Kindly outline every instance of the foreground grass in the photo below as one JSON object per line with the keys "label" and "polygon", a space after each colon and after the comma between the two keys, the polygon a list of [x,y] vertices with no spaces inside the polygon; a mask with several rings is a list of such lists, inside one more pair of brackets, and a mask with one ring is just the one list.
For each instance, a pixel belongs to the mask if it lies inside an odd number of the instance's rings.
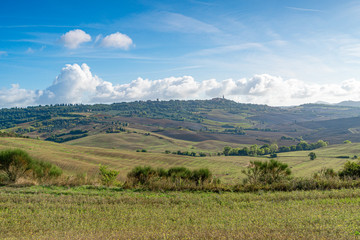
{"label": "foreground grass", "polygon": [[360,190],[307,191],[283,192],[268,193],[260,192],[256,194],[242,193],[172,192],[144,192],[124,191],[120,189],[109,189],[90,187],[65,188],[55,187],[27,187],[21,188],[1,187],[0,192],[0,239],[160,239],[340,239],[356,239],[360,230]]}

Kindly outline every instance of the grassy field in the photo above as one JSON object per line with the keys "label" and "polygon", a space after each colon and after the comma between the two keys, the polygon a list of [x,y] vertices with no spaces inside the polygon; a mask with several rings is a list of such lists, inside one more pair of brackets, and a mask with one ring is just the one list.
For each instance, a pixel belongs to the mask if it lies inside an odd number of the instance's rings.
{"label": "grassy field", "polygon": [[119,189],[86,189],[82,187],[69,189],[37,187],[18,188],[0,187],[0,239],[7,239],[358,239],[360,228],[360,189],[351,190],[261,193],[225,193],[221,194],[200,192],[167,192],[163,193],[123,191]]}
{"label": "grassy field", "polygon": [[[267,160],[269,157],[210,156],[204,157],[196,157],[184,156],[154,152],[139,153],[134,150],[114,149],[109,149],[97,147],[90,147],[76,146],[23,138],[8,138],[2,137],[0,140],[0,150],[10,148],[20,148],[30,153],[33,157],[56,164],[60,167],[68,174],[81,174],[85,172],[90,176],[96,176],[98,172],[98,164],[109,165],[109,166],[120,171],[120,179],[125,179],[126,175],[133,167],[138,166],[150,165],[155,168],[160,167],[168,168],[175,166],[184,166],[192,169],[205,167],[210,169],[215,175],[225,182],[237,183],[245,176],[240,172],[253,160]],[[360,143],[334,145],[315,150],[317,157],[314,161],[309,160],[308,151],[291,152],[278,154],[278,160],[287,163],[291,168],[294,175],[298,177],[307,176],[312,176],[313,173],[325,167],[340,170],[344,163],[350,159],[338,158],[336,156],[351,156],[356,155],[360,156]],[[198,143],[205,147],[210,147],[203,143]]]}
{"label": "grassy field", "polygon": [[146,134],[150,133],[146,131],[136,130],[136,133],[132,132],[101,134],[94,135],[82,138],[67,142],[66,144],[80,146],[97,147],[114,149],[129,150],[145,149],[152,152],[163,153],[167,150],[174,151],[180,150],[183,151],[190,151],[212,153],[222,152],[224,146],[228,145],[234,147],[239,145],[237,144],[211,140],[200,142],[195,142],[175,139],[154,133]]}

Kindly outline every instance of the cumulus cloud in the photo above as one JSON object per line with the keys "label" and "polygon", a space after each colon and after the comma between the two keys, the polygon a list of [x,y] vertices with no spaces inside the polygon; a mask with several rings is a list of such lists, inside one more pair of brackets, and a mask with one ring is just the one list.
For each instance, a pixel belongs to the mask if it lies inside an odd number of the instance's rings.
{"label": "cumulus cloud", "polygon": [[116,32],[116,33],[108,35],[102,40],[101,45],[104,47],[118,48],[127,50],[133,43],[132,39],[128,36],[119,32]]}
{"label": "cumulus cloud", "polygon": [[360,81],[355,79],[351,79],[335,84],[311,84],[295,79],[284,79],[278,76],[273,76],[266,74],[255,75],[250,78],[217,80],[213,79],[201,81],[196,81],[192,76],[172,77],[162,79],[154,80],[139,78],[125,84],[115,84],[103,80],[92,73],[88,65],[68,64],[61,71],[54,81],[51,86],[41,91],[37,91],[22,89],[17,85],[13,85],[10,89],[0,89],[0,107],[24,106],[41,104],[72,103],[106,103],[141,100],[154,100],[159,99],[163,100],[178,99],[206,99],[225,96],[226,98],[245,103],[267,104],[273,106],[285,106],[322,101],[333,103],[348,100],[360,101]]}
{"label": "cumulus cloud", "polygon": [[103,81],[96,76],[92,74],[88,65],[84,64],[80,65],[76,64],[71,65],[67,64],[62,70],[60,74],[57,76],[52,85],[45,90],[43,95],[40,97],[38,101],[43,104],[56,103],[83,103],[81,102],[89,103],[92,96],[96,94],[96,87],[100,85]]}
{"label": "cumulus cloud", "polygon": [[80,44],[91,41],[91,36],[83,31],[84,30],[77,29],[76,30],[72,30],[68,32],[61,36],[61,41],[64,45],[66,47],[71,49],[75,49],[79,47]]}
{"label": "cumulus cloud", "polygon": [[18,84],[12,84],[10,89],[0,89],[0,108],[17,106],[18,107],[25,107],[30,105],[34,105],[39,96],[42,94],[42,91],[36,91],[23,89],[22,90]]}

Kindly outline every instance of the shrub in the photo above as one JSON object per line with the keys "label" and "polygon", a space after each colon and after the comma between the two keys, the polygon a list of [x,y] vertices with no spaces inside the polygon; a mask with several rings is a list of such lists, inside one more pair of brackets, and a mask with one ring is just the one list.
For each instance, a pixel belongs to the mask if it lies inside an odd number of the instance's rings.
{"label": "shrub", "polygon": [[185,182],[191,184],[195,183],[197,185],[201,184],[205,181],[209,180],[213,176],[210,170],[205,168],[201,169],[194,170],[192,171],[184,167],[173,167],[167,170],[162,168],[154,169],[149,166],[140,167],[142,166],[137,166],[128,173],[127,177],[132,183],[137,184],[141,184],[145,185],[154,184],[154,182],[162,181],[177,185]]}
{"label": "shrub", "polygon": [[127,176],[128,178],[133,180],[134,182],[143,184],[148,183],[150,178],[156,175],[157,175],[157,173],[152,167],[148,166],[140,167],[142,166],[137,166],[129,172]]}
{"label": "shrub", "polygon": [[360,177],[360,162],[355,162],[347,161],[344,165],[343,169],[338,173],[341,178],[346,178],[346,177],[350,178],[355,179]]}
{"label": "shrub", "polygon": [[194,170],[192,173],[192,175],[191,179],[197,183],[197,184],[201,182],[205,181],[211,178],[212,176],[212,174],[209,169],[205,168],[201,168],[203,169]]}
{"label": "shrub", "polygon": [[316,152],[310,152],[308,155],[310,159],[311,160],[315,160],[317,157],[315,153]]}
{"label": "shrub", "polygon": [[41,182],[60,176],[62,174],[62,170],[58,167],[50,163],[36,160],[32,158],[25,151],[18,149],[13,150],[5,150],[0,153],[0,170],[4,173],[2,178],[7,180],[10,182],[14,182],[21,177],[31,177]]}
{"label": "shrub", "polygon": [[325,179],[323,178],[327,179],[334,178],[338,175],[337,174],[332,168],[324,168],[322,169],[318,172],[313,175],[313,178],[318,179]]}
{"label": "shrub", "polygon": [[199,155],[201,157],[206,157],[206,153],[200,152]]}
{"label": "shrub", "polygon": [[176,179],[191,179],[192,175],[191,171],[188,169],[184,167],[173,167],[168,170],[168,177],[172,178],[173,180]]}
{"label": "shrub", "polygon": [[33,174],[34,178],[42,182],[42,181],[51,179],[56,178],[62,175],[62,169],[48,162],[38,161],[34,160],[36,161],[33,161],[32,166]]}
{"label": "shrub", "polygon": [[24,176],[29,172],[30,172],[33,160],[32,159],[25,151],[18,149],[14,149],[16,150],[5,150],[1,152],[0,153],[0,170],[4,171],[7,177],[10,182],[15,182],[19,177],[23,177]]}
{"label": "shrub", "polygon": [[100,163],[99,168],[99,174],[100,180],[102,184],[108,186],[113,185],[115,181],[117,176],[119,173],[119,171],[108,169],[108,166],[102,165]]}
{"label": "shrub", "polygon": [[156,171],[156,175],[160,177],[161,178],[165,177],[165,179],[168,175],[168,171],[162,168],[158,168]]}
{"label": "shrub", "polygon": [[252,184],[258,184],[256,183],[266,184],[270,184],[284,180],[291,175],[291,171],[287,164],[271,159],[270,161],[264,161],[266,162],[258,161],[250,161],[250,163],[246,170],[241,171],[247,176],[247,179],[245,179],[245,182],[248,182]]}

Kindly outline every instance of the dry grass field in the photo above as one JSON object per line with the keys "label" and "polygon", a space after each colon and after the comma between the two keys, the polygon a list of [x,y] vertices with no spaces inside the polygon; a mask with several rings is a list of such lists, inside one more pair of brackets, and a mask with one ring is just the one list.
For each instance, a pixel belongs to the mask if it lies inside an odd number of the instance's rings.
{"label": "dry grass field", "polygon": [[[255,160],[268,159],[268,156],[257,157],[221,156],[193,157],[161,153],[159,149],[153,152],[151,148],[151,140],[144,146],[150,152],[137,152],[133,149],[113,149],[97,147],[88,147],[55,143],[31,139],[19,138],[5,138],[0,138],[0,150],[10,148],[19,148],[26,151],[35,158],[53,163],[59,166],[68,174],[81,174],[86,172],[90,176],[96,176],[98,172],[98,165],[103,164],[120,171],[120,179],[124,179],[127,173],[134,167],[148,165],[154,167],[162,167],[167,168],[175,166],[184,166],[191,169],[207,167],[218,177],[223,181],[235,183],[241,180],[245,176],[240,172],[248,165],[249,161]],[[291,168],[294,175],[298,177],[309,176],[325,167],[339,170],[348,159],[336,157],[341,156],[349,156],[350,158],[356,155],[360,156],[360,144],[354,143],[350,144],[333,145],[325,148],[314,150],[317,156],[316,160],[310,161],[308,155],[309,151],[302,151],[283,153],[278,154],[278,160],[287,163]],[[212,144],[220,144],[217,142],[210,142],[208,146],[204,143],[195,143],[176,141],[176,144],[184,144],[184,149],[198,145],[193,151],[208,151]],[[144,138],[155,137],[153,136],[144,136]],[[155,138],[159,141],[167,140]],[[125,143],[127,140],[121,140]]]}
{"label": "dry grass field", "polygon": [[358,239],[360,228],[360,190],[311,191],[263,193],[225,193],[221,194],[201,192],[141,192],[125,191],[115,188],[111,189],[78,187],[70,189],[55,187],[38,187],[16,188],[1,187],[0,192],[0,239],[7,239],[285,239]]}

